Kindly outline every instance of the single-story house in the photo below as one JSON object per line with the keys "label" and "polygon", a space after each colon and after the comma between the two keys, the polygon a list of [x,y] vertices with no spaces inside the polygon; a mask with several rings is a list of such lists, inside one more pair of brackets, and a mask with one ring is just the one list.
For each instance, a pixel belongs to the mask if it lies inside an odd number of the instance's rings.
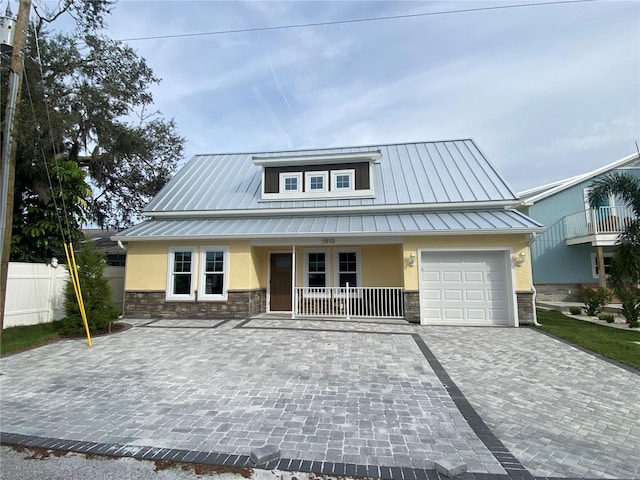
{"label": "single-story house", "polygon": [[547,230],[537,236],[531,247],[533,278],[539,299],[551,301],[579,301],[580,290],[585,287],[606,286],[610,263],[615,251],[618,237],[628,219],[633,217],[633,212],[617,198],[611,196],[606,205],[591,209],[588,198],[589,188],[594,181],[614,172],[623,172],[640,177],[640,156],[635,153],[590,172],[518,193],[521,198],[519,210],[547,226]]}
{"label": "single-story house", "polygon": [[148,220],[112,237],[127,247],[125,298],[125,317],[246,318],[265,313],[278,313],[293,317],[398,318],[430,325],[517,325],[533,322],[534,312],[529,246],[533,234],[544,231],[543,226],[513,208],[519,200],[472,140],[462,140],[271,152],[197,155],[188,162],[143,211]]}

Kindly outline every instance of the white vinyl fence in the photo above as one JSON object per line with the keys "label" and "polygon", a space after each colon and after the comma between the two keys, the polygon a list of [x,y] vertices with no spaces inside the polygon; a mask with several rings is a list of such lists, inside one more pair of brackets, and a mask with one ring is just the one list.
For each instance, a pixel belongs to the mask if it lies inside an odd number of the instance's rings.
{"label": "white vinyl fence", "polygon": [[[34,263],[10,262],[8,271],[7,290],[5,306],[4,328],[22,325],[31,325],[41,323],[46,323],[64,318],[64,289],[69,276],[66,266],[62,265],[55,267],[46,264]],[[105,276],[110,280],[114,305],[120,310],[122,309],[124,292],[124,275],[125,267],[113,267],[107,266],[104,271]]]}

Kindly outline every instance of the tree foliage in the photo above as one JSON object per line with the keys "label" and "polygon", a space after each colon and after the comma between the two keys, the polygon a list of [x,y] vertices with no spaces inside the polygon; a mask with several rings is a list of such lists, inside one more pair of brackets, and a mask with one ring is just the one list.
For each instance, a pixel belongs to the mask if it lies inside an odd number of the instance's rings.
{"label": "tree foliage", "polygon": [[[85,173],[75,162],[61,161],[56,163],[50,161],[48,167],[51,178],[55,179],[53,192],[40,178],[34,178],[32,182],[23,182],[24,179],[15,179],[22,184],[19,212],[14,213],[12,241],[12,254],[21,261],[42,262],[64,251],[63,238],[60,234],[61,228],[67,240],[73,242],[82,238],[81,228],[83,223],[89,216],[89,201],[91,197],[91,190],[85,181]],[[65,216],[59,216],[58,212],[64,208],[69,213]],[[39,166],[45,171],[45,166],[41,160]]]}
{"label": "tree foliage", "polygon": [[637,303],[638,294],[633,285],[640,280],[640,178],[625,172],[615,172],[593,181],[589,195],[589,202],[592,207],[597,207],[603,204],[610,195],[618,198],[632,210],[633,218],[625,220],[623,230],[617,238],[617,247],[611,266],[611,282],[618,298],[632,310],[629,306]]}
{"label": "tree foliage", "polygon": [[[103,257],[95,251],[91,242],[86,242],[76,258],[80,288],[82,293],[87,321],[90,332],[105,329],[119,315],[112,302],[112,291],[109,281],[104,275],[104,268],[106,263]],[[84,332],[84,325],[71,279],[69,279],[65,287],[65,299],[64,303],[66,315],[63,321],[63,333],[74,334]]]}
{"label": "tree foliage", "polygon": [[[175,123],[153,110],[152,86],[160,82],[145,61],[130,46],[109,38],[100,31],[114,3],[108,0],[61,0],[55,10],[46,10],[47,1],[37,7],[38,21],[31,25],[25,48],[22,98],[17,110],[15,131],[18,139],[14,219],[14,228],[21,242],[29,235],[40,234],[61,237],[50,224],[53,210],[50,200],[52,196],[43,164],[52,165],[56,172],[71,172],[70,161],[86,173],[86,182],[62,183],[63,192],[54,194],[80,200],[80,205],[66,206],[76,238],[83,221],[90,221],[102,227],[127,227],[140,219],[140,211],[173,174],[183,152],[184,140],[177,132]],[[63,14],[73,15],[77,27],[72,33],[57,33],[48,30],[49,23]],[[34,258],[40,254],[28,245],[20,247],[14,241],[13,259]],[[51,244],[50,238],[33,243],[33,248],[41,248],[43,242]],[[6,63],[2,71],[2,82],[6,85],[7,70]],[[54,176],[53,181],[54,191],[60,186]],[[86,184],[91,185],[91,194],[87,195]],[[2,113],[5,108],[6,98],[2,98]],[[30,228],[34,222],[41,227]]]}

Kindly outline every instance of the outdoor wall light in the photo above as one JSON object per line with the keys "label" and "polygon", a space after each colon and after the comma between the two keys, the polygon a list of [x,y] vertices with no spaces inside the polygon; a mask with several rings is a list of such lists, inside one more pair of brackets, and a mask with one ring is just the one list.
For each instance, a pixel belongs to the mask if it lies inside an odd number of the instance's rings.
{"label": "outdoor wall light", "polygon": [[57,268],[59,264],[59,262],[57,258],[56,257],[52,257],[50,261],[50,264],[53,268]]}
{"label": "outdoor wall light", "polygon": [[515,257],[515,265],[517,266],[521,266],[524,264],[525,258],[525,253],[521,251],[517,257]]}
{"label": "outdoor wall light", "polygon": [[413,253],[410,253],[408,261],[408,266],[412,267],[415,265],[416,257],[415,253],[411,252]]}

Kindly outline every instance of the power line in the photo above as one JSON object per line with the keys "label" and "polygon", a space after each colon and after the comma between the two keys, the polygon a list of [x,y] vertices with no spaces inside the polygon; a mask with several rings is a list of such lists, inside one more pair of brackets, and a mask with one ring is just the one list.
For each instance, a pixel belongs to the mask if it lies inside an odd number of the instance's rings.
{"label": "power line", "polygon": [[119,39],[119,41],[125,42],[149,40],[193,37],[255,32],[281,30],[335,25],[359,23],[390,20],[423,17],[441,15],[508,9],[522,8],[552,5],[594,2],[599,0],[556,0],[558,1],[505,5],[471,8],[433,12],[377,17],[310,23],[251,28],[192,33],[151,36],[145,37],[136,37]]}

